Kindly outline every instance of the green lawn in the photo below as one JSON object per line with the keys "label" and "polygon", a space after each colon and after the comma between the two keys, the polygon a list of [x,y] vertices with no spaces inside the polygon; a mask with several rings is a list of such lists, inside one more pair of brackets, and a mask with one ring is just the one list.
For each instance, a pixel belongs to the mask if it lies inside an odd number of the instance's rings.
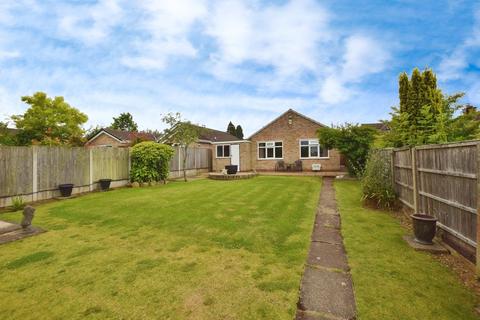
{"label": "green lawn", "polygon": [[[177,182],[155,187],[136,189],[124,189],[103,193],[96,193],[73,199],[39,206],[33,223],[46,229],[48,233],[0,246],[0,301],[1,319],[81,319],[88,318],[145,319],[292,319],[295,312],[299,285],[307,252],[321,181],[311,177],[259,177],[251,180],[229,181],[198,180],[185,183]],[[19,221],[20,213],[1,214],[0,219]]]}
{"label": "green lawn", "polygon": [[403,241],[402,236],[407,232],[394,217],[385,212],[363,208],[360,200],[361,196],[359,183],[354,181],[337,181],[335,184],[338,203],[342,218],[342,232],[354,283],[355,293],[359,318],[363,320],[372,319],[433,319],[438,320],[445,319],[456,320],[479,319],[473,313],[475,302],[475,296],[465,288],[451,271],[434,259],[428,254],[414,251]]}

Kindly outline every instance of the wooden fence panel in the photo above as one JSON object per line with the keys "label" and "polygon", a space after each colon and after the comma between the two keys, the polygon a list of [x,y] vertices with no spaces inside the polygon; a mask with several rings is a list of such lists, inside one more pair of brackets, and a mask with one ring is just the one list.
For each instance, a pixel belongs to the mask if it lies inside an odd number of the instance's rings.
{"label": "wooden fence panel", "polygon": [[477,176],[477,150],[476,143],[461,143],[448,145],[416,147],[417,157],[418,185],[419,211],[437,217],[439,226],[455,234],[467,243],[474,245],[476,241],[477,207]]}
{"label": "wooden fence panel", "polygon": [[98,182],[99,179],[111,179],[115,181],[122,180],[129,180],[129,152],[128,148],[92,148],[93,178],[93,182]]}
{"label": "wooden fence panel", "polygon": [[29,194],[33,192],[33,156],[32,149],[28,147],[0,147],[0,198]]}
{"label": "wooden fence panel", "polygon": [[173,157],[171,161],[170,162],[170,170],[171,172],[180,171],[181,169],[181,159],[179,149],[180,151],[180,147],[175,147],[175,152]]}
{"label": "wooden fence panel", "polygon": [[394,179],[395,190],[400,201],[412,209],[414,206],[413,177],[412,170],[412,154],[410,149],[395,149],[393,156],[393,167],[394,171],[392,175]]}
{"label": "wooden fence panel", "polygon": [[[22,195],[25,201],[33,201],[52,198],[58,196],[58,184],[69,183],[75,184],[73,193],[86,192],[91,191],[98,187],[97,183],[99,179],[108,178],[114,181],[113,187],[127,185],[129,178],[129,150],[125,148],[80,148],[39,146],[35,147],[10,147],[0,146],[0,207],[11,205],[13,198]],[[210,169],[212,164],[211,152],[210,148],[191,148],[188,152],[186,167],[189,171],[187,175],[195,175],[199,173],[194,169]],[[181,157],[181,149],[176,147],[175,154],[170,164],[172,179],[181,176],[182,165],[180,161]]]}
{"label": "wooden fence panel", "polygon": [[[211,169],[212,163],[211,149],[207,148],[200,148],[197,147],[193,148],[189,148],[187,152],[187,156],[186,167],[187,170],[196,169]],[[175,147],[175,153],[170,163],[170,171],[174,172],[183,170],[183,149],[180,147]]]}
{"label": "wooden fence panel", "polygon": [[187,150],[187,154],[186,169],[195,169],[196,167],[196,160],[197,150],[199,149],[189,148]]}
{"label": "wooden fence panel", "polygon": [[197,168],[202,169],[211,169],[212,165],[212,154],[211,149],[205,148],[199,148],[197,152]]}
{"label": "wooden fence panel", "polygon": [[56,190],[59,184],[68,183],[73,183],[75,187],[88,186],[90,182],[89,150],[81,147],[74,148],[62,147],[37,147],[37,166],[38,188],[39,192],[43,191]]}
{"label": "wooden fence panel", "polygon": [[394,149],[393,154],[393,172],[395,189],[399,200],[408,207],[419,212],[434,216],[438,219],[438,226],[469,245],[476,247],[477,241],[477,173],[478,141],[460,143],[419,146],[412,149],[408,148]]}

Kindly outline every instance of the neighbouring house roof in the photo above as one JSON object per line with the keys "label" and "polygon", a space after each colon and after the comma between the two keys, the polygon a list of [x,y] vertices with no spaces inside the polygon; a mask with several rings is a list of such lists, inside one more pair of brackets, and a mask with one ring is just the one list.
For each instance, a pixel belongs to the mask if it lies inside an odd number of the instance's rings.
{"label": "neighbouring house roof", "polygon": [[202,127],[196,126],[200,128],[200,131],[199,140],[204,140],[212,142],[223,142],[238,141],[243,140],[227,132],[222,131],[204,127]]}
{"label": "neighbouring house roof", "polygon": [[386,124],[382,122],[377,122],[379,123],[365,123],[361,125],[363,126],[370,127],[377,130],[382,131],[389,131],[390,129],[387,124]]}
{"label": "neighbouring house roof", "polygon": [[101,134],[106,134],[114,138],[120,142],[126,143],[134,141],[138,139],[144,141],[157,141],[154,135],[150,133],[146,132],[141,132],[125,131],[108,128],[102,128],[98,133],[88,140],[88,142],[92,141],[97,138]]}
{"label": "neighbouring house roof", "polygon": [[[226,132],[197,125],[191,124],[199,130],[199,142],[213,143],[226,142],[232,142],[245,141],[241,139]],[[169,138],[169,134],[167,133],[159,140],[163,142],[168,142]]]}
{"label": "neighbouring house roof", "polygon": [[12,136],[13,136],[17,135],[20,131],[19,129],[13,128],[6,128],[6,133]]}
{"label": "neighbouring house roof", "polygon": [[250,139],[257,134],[263,130],[268,127],[286,114],[288,113],[292,113],[296,115],[314,123],[322,127],[327,127],[327,126],[313,119],[294,110],[290,108],[264,126],[252,134],[248,139]]}

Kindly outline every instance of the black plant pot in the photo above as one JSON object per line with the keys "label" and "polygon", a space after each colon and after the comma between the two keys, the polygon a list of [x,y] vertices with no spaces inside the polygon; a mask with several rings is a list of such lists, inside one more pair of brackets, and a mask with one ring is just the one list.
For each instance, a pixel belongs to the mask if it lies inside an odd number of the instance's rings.
{"label": "black plant pot", "polygon": [[225,166],[226,171],[227,169],[227,174],[236,174],[238,170],[238,165],[229,165]]}
{"label": "black plant pot", "polygon": [[414,240],[419,243],[424,244],[431,245],[436,232],[436,223],[437,219],[433,216],[422,214],[414,214],[411,215],[413,223],[414,232],[415,238]]}
{"label": "black plant pot", "polygon": [[100,179],[99,181],[101,190],[104,191],[108,190],[110,187],[110,186],[112,179]]}
{"label": "black plant pot", "polygon": [[61,196],[64,197],[70,197],[72,193],[73,187],[75,185],[71,184],[61,184],[58,186]]}

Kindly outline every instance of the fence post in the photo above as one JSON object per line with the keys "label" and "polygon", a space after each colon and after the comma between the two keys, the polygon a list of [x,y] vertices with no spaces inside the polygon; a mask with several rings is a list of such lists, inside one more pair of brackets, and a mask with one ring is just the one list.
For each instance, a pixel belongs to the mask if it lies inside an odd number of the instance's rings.
{"label": "fence post", "polygon": [[131,165],[131,149],[129,146],[128,151],[128,161],[127,178],[128,182],[130,182]]}
{"label": "fence post", "polygon": [[178,165],[179,171],[182,171],[182,159],[183,155],[182,153],[181,146],[179,146],[177,147],[178,157]]}
{"label": "fence post", "polygon": [[477,245],[476,250],[476,271],[477,277],[480,277],[480,252],[479,248],[480,242],[480,141],[476,146],[476,189],[477,187],[476,196],[477,213],[476,220],[476,240]]}
{"label": "fence post", "polygon": [[32,201],[37,201],[38,197],[38,150],[36,146],[33,146],[32,149]]}
{"label": "fence post", "polygon": [[89,190],[92,191],[93,191],[93,148],[90,148],[89,151]]}
{"label": "fence post", "polygon": [[413,187],[413,195],[414,209],[414,213],[418,213],[419,211],[418,196],[418,188],[417,173],[416,153],[416,149],[414,146],[411,150],[411,165],[412,169]]}
{"label": "fence post", "polygon": [[395,190],[395,170],[394,166],[395,156],[395,152],[392,148],[390,151],[390,163],[391,177],[393,190]]}
{"label": "fence post", "polygon": [[195,147],[193,148],[194,154],[194,168],[196,171],[197,167],[197,150],[199,150]]}

